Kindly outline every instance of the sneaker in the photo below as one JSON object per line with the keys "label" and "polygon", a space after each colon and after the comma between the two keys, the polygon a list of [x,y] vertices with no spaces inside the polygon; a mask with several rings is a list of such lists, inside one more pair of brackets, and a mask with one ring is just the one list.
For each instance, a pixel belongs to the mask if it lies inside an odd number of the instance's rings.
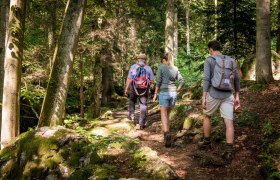
{"label": "sneaker", "polygon": [[211,149],[212,148],[211,145],[211,141],[204,138],[202,140],[198,142],[198,148],[201,149],[208,150],[206,149]]}
{"label": "sneaker", "polygon": [[130,117],[128,118],[135,124],[133,125],[137,125],[137,122],[135,118],[133,117],[134,118]]}
{"label": "sneaker", "polygon": [[164,137],[165,147],[171,147],[172,141],[171,135],[168,133],[164,133]]}
{"label": "sneaker", "polygon": [[135,126],[135,130],[140,130],[141,128],[139,124],[136,124]]}

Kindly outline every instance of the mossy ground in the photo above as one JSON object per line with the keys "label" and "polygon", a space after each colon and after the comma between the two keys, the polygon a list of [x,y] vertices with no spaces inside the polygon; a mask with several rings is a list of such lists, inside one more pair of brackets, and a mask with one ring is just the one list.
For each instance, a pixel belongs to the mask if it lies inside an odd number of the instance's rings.
{"label": "mossy ground", "polygon": [[[154,171],[152,166],[147,172],[147,166],[142,166],[142,164],[154,162],[157,157],[151,160],[143,159],[139,159],[135,160],[134,156],[140,151],[139,140],[125,135],[128,131],[133,131],[133,127],[130,121],[124,120],[104,120],[93,123],[94,125],[87,129],[81,130],[81,126],[74,131],[63,127],[54,128],[43,128],[23,133],[14,144],[0,151],[0,172],[3,179],[24,179],[35,178],[39,179],[47,177],[55,179],[86,179],[92,177],[99,179],[117,179],[131,177],[160,177],[164,177],[168,175],[163,171]],[[98,127],[106,131],[109,135],[103,136],[100,134],[94,134],[92,130]],[[164,164],[168,168],[171,168],[163,162],[158,159],[158,163]],[[174,172],[170,169],[168,176]],[[141,174],[145,171],[145,175]]]}

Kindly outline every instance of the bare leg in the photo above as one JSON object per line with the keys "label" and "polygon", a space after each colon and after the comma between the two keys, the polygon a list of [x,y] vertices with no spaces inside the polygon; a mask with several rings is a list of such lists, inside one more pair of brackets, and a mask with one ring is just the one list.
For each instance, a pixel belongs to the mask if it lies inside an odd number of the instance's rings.
{"label": "bare leg", "polygon": [[210,137],[211,131],[211,121],[210,123],[211,116],[205,115],[203,123],[204,135],[205,139],[206,138]]}
{"label": "bare leg", "polygon": [[169,123],[168,112],[168,108],[166,107],[162,107],[160,108],[161,110],[161,114],[162,128],[164,133],[169,131]]}
{"label": "bare leg", "polygon": [[224,121],[226,128],[226,143],[233,144],[234,140],[234,127],[233,122],[232,120],[224,119]]}

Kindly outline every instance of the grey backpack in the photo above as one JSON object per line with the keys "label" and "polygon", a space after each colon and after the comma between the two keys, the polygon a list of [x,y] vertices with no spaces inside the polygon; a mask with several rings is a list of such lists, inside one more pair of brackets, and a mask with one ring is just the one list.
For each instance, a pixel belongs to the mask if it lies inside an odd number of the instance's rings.
{"label": "grey backpack", "polygon": [[234,86],[233,84],[234,80],[234,74],[235,60],[228,56],[223,56],[222,58],[218,57],[211,56],[215,61],[216,62],[214,68],[213,74],[211,80],[211,85],[215,88],[221,90],[233,90]]}

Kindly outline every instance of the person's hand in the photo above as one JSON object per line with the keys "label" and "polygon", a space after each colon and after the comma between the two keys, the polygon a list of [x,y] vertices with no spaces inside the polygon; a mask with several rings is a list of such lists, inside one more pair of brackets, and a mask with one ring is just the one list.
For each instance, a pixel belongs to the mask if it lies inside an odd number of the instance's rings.
{"label": "person's hand", "polygon": [[202,98],[202,108],[205,109],[206,109],[206,98]]}
{"label": "person's hand", "polygon": [[156,102],[157,97],[156,93],[153,98],[153,102]]}
{"label": "person's hand", "polygon": [[240,102],[239,98],[236,98],[234,102],[234,109],[237,110],[240,106]]}
{"label": "person's hand", "polygon": [[129,95],[127,88],[125,91],[125,96],[128,97]]}

